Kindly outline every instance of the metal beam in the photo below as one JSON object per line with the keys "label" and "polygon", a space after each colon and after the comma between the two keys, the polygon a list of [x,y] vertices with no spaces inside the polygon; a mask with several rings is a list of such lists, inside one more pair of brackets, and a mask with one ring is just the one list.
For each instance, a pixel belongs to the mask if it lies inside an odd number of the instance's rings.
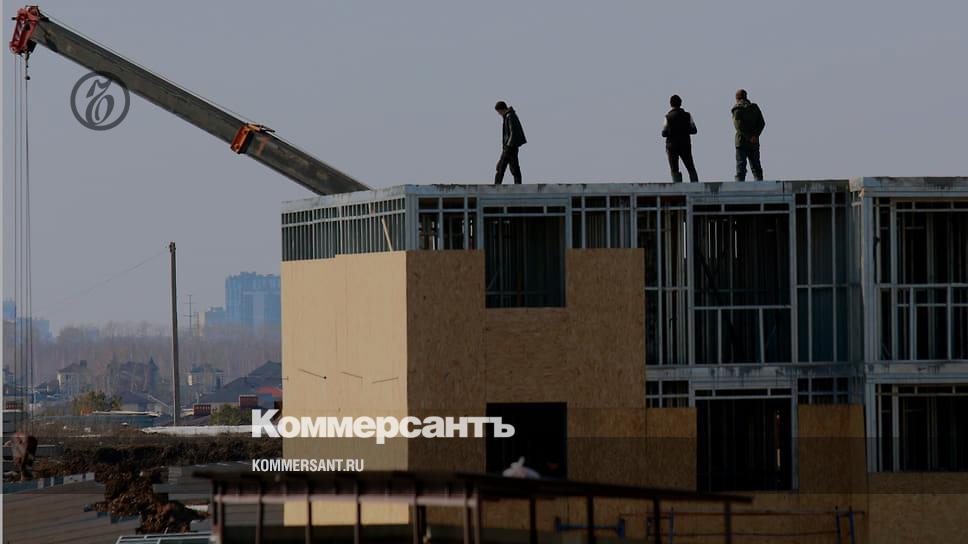
{"label": "metal beam", "polygon": [[[112,78],[139,96],[227,143],[232,143],[240,129],[249,123],[218,106],[194,94],[43,16],[30,39],[90,70]],[[248,144],[240,151],[320,195],[367,190],[367,186],[268,132],[252,132]]]}

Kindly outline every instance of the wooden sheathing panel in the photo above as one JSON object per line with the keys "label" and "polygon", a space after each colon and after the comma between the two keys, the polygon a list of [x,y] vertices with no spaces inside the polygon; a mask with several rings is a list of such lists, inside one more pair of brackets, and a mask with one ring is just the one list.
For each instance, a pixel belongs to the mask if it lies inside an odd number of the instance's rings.
{"label": "wooden sheathing panel", "polygon": [[648,408],[647,413],[647,445],[643,485],[696,490],[697,443],[696,438],[696,408]]}
{"label": "wooden sheathing panel", "polygon": [[[422,418],[430,416],[482,416],[486,413],[484,346],[484,263],[482,251],[425,251],[407,253],[407,270],[408,392],[408,408],[411,415]],[[415,439],[409,440],[410,468],[416,470],[458,470],[483,472],[485,468],[484,439]]]}
{"label": "wooden sheathing panel", "polygon": [[485,401],[484,324],[485,317],[483,252],[478,251],[427,251],[407,253],[407,286],[408,376],[411,395],[408,400],[409,410],[479,410]]}
{"label": "wooden sheathing panel", "polygon": [[[566,254],[566,306],[562,308],[512,308],[487,310],[485,323],[487,370],[487,396],[489,402],[568,402],[570,409],[645,408],[644,325],[644,261],[641,249],[569,250]],[[593,435],[604,431],[583,425],[574,428],[570,423],[569,430],[571,436]]]}
{"label": "wooden sheathing panel", "polygon": [[[924,491],[919,493],[871,493],[868,497],[870,542],[896,544],[915,542],[965,542],[967,524],[964,513],[968,510],[968,493],[965,493],[966,474],[949,474],[928,475],[920,488]],[[957,493],[948,493],[943,490],[952,486],[951,480],[956,480],[961,490]],[[950,480],[938,487],[932,487],[931,480]],[[912,479],[918,479],[918,474],[911,474]]]}
{"label": "wooden sheathing panel", "polygon": [[[284,414],[294,416],[405,416],[407,411],[406,332],[406,255],[402,252],[336,256],[332,259],[282,262],[282,293]],[[284,439],[284,458],[339,459],[363,458],[367,469],[405,469],[407,465],[407,445],[404,439],[396,439],[379,446],[373,439],[317,438]],[[372,505],[363,510],[366,519],[373,523],[404,522],[408,519],[406,509],[398,506]],[[313,513],[314,523],[348,523],[353,511],[346,506],[316,504]],[[305,523],[305,505],[289,504],[286,508],[286,524]]]}
{"label": "wooden sheathing panel", "polygon": [[797,441],[799,464],[799,490],[806,493],[851,493],[863,490],[866,486],[866,451],[864,439],[864,413],[862,405],[799,405],[798,410],[799,435]]}
{"label": "wooden sheathing panel", "polygon": [[968,473],[936,472],[932,473],[918,472],[870,473],[866,508],[870,512],[869,527],[872,542],[900,543],[905,542],[963,542],[966,529],[965,512],[968,508]]}
{"label": "wooden sheathing panel", "polygon": [[[484,308],[484,259],[481,251],[409,252],[407,266],[409,405],[412,415],[485,415],[487,403],[524,402],[567,402],[569,478],[634,483],[646,470],[629,466],[644,459],[645,440],[644,287],[642,249],[630,250],[577,250],[566,253],[566,307],[549,308]],[[411,468],[485,470],[484,440],[416,440],[410,441]]]}

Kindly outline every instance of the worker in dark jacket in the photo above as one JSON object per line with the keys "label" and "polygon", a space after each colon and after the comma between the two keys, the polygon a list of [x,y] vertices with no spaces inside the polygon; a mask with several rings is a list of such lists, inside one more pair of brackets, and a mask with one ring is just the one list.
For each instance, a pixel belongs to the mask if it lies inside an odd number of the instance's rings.
{"label": "worker in dark jacket", "polygon": [[495,106],[495,110],[503,119],[502,142],[502,152],[496,167],[495,184],[501,184],[503,180],[505,169],[509,168],[516,184],[522,184],[522,176],[518,157],[519,147],[527,142],[521,123],[513,108],[509,107],[504,101],[498,101]]}
{"label": "worker in dark jacket", "polygon": [[736,181],[745,181],[746,173],[746,163],[748,159],[755,180],[763,180],[763,172],[760,160],[760,147],[759,138],[765,127],[765,121],[757,104],[749,102],[746,90],[740,89],[735,93],[736,103],[732,109],[733,120],[736,131],[735,137],[736,157]]}
{"label": "worker in dark jacket", "polygon": [[679,168],[680,157],[689,174],[691,182],[698,182],[698,175],[694,163],[691,148],[691,135],[697,134],[697,128],[694,121],[689,113],[681,108],[682,100],[678,95],[673,95],[670,99],[670,104],[672,108],[666,115],[661,135],[666,138],[666,149],[671,170],[673,182],[682,182],[682,174]]}

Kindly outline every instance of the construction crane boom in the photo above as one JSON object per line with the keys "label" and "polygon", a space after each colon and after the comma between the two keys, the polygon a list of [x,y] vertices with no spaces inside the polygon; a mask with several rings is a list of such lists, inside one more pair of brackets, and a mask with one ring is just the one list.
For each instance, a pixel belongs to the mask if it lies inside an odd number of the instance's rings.
{"label": "construction crane boom", "polygon": [[229,144],[233,152],[246,154],[310,190],[322,195],[365,190],[369,187],[277,137],[265,126],[249,123],[224,109],[188,91],[53,21],[42,13],[37,6],[27,6],[18,11],[10,49],[16,55],[29,55],[38,44],[94,72],[119,82],[132,92]]}

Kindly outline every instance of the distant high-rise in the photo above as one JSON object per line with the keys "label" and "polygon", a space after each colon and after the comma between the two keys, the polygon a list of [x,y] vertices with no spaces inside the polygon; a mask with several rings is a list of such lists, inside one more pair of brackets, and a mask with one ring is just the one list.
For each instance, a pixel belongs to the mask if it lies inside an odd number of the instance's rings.
{"label": "distant high-rise", "polygon": [[258,328],[265,325],[278,326],[281,320],[280,289],[280,278],[276,275],[263,275],[250,272],[244,272],[225,279],[225,316],[228,323],[245,325],[254,328]]}
{"label": "distant high-rise", "polygon": [[18,315],[16,302],[12,299],[3,299],[3,321],[16,322],[16,327],[24,334],[22,331],[32,330],[34,340],[48,341],[53,338],[50,328],[50,323],[47,319],[36,317],[29,317]]}
{"label": "distant high-rise", "polygon": [[202,329],[206,328],[223,326],[227,324],[227,315],[225,309],[222,307],[213,307],[202,314],[201,323]]}

